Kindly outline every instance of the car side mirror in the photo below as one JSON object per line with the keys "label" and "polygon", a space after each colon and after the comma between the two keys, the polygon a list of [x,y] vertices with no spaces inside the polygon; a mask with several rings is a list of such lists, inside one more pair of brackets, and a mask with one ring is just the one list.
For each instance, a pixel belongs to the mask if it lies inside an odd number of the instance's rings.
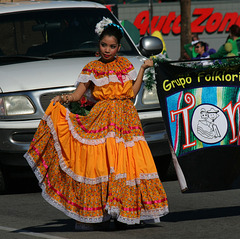
{"label": "car side mirror", "polygon": [[142,55],[148,57],[159,54],[161,53],[163,49],[163,45],[161,40],[159,38],[151,36],[147,36],[142,38],[141,37],[139,44],[139,49]]}

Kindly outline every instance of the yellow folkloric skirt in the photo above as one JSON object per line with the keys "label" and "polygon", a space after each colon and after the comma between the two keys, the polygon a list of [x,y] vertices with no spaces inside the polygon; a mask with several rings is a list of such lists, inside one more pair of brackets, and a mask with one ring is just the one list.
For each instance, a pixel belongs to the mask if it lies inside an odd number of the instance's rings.
{"label": "yellow folkloric skirt", "polygon": [[136,110],[130,99],[123,100],[104,100],[97,102],[88,116],[80,116],[72,113],[59,103],[49,105],[27,152],[25,157],[38,179],[42,190],[42,195],[47,201],[70,217],[81,222],[96,223],[105,221],[112,217],[123,223],[131,224],[140,223],[140,220],[153,220],[159,223],[159,218],[168,213],[168,206],[166,194],[160,181],[157,172],[151,153],[143,135],[141,124]]}

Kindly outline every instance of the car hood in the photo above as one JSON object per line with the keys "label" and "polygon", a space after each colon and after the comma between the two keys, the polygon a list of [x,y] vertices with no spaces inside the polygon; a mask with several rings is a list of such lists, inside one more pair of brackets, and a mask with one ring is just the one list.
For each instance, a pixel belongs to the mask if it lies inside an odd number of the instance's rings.
{"label": "car hood", "polygon": [[[83,67],[89,62],[97,58],[92,57],[88,57],[84,58],[80,58],[60,59],[38,61],[0,66],[0,87],[3,93],[25,91],[41,89],[61,87],[74,85]],[[128,58],[132,63],[137,70],[140,68],[142,56],[130,56],[126,58]]]}

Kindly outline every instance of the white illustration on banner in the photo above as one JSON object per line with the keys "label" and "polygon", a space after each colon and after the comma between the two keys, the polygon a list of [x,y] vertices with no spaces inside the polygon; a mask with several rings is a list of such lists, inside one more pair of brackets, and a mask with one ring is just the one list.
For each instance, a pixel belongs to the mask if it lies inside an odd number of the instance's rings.
{"label": "white illustration on banner", "polygon": [[209,144],[212,144],[220,142],[225,136],[227,132],[228,126],[227,119],[225,115],[221,109],[213,105],[209,104],[202,104],[195,108],[195,109],[192,116],[191,126],[194,134],[201,142]]}

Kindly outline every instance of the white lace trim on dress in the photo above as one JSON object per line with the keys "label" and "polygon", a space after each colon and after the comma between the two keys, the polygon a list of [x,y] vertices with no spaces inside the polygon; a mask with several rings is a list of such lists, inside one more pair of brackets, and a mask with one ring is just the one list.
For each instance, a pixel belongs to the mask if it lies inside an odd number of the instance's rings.
{"label": "white lace trim on dress", "polygon": [[[131,186],[140,185],[141,184],[141,180],[147,180],[159,178],[158,173],[156,172],[154,173],[141,173],[139,176],[139,178],[137,178],[130,180],[126,180],[126,184],[127,186]],[[115,176],[115,180],[124,179],[122,178],[127,178],[127,174],[125,173],[121,174],[116,174]],[[113,169],[111,166],[110,171],[111,174],[115,173],[114,167]]]}
{"label": "white lace trim on dress", "polygon": [[42,191],[42,195],[45,200],[50,204],[64,213],[71,218],[76,219],[74,220],[86,223],[98,223],[110,220],[110,218],[115,218],[120,222],[131,225],[132,224],[139,224],[140,222],[141,221],[152,220],[156,223],[160,222],[160,217],[164,216],[165,215],[169,212],[167,206],[161,209],[143,210],[141,212],[140,218],[130,218],[122,217],[120,214],[120,209],[117,207],[109,207],[109,206],[108,202],[105,208],[106,213],[104,216],[98,217],[85,217],[78,215],[78,214],[68,210],[62,205],[60,204],[52,198],[46,193],[46,186],[44,182],[43,183],[44,178],[37,168],[35,163],[32,158],[28,153],[25,153],[24,157],[25,157],[27,161],[32,168],[39,182],[39,186],[41,187]]}
{"label": "white lace trim on dress", "polygon": [[[85,74],[80,74],[76,82],[75,83],[76,88],[80,82],[85,83],[89,82],[87,81],[91,81],[97,86],[101,86],[109,84],[111,82],[116,82],[121,83],[117,75],[113,75],[105,76],[101,78],[97,79],[94,77],[94,73],[89,74],[91,75]],[[126,74],[127,75],[122,74],[121,77],[123,81],[123,82],[127,82],[127,81],[131,80],[135,81],[137,76],[136,70],[135,69]]]}
{"label": "white lace trim on dress", "polygon": [[104,138],[96,139],[88,139],[80,137],[78,133],[76,131],[73,125],[69,116],[70,111],[67,109],[66,115],[66,119],[68,123],[69,127],[69,129],[71,132],[73,137],[79,141],[80,143],[90,145],[96,145],[103,144],[105,143],[107,138],[115,138],[117,144],[118,143],[123,142],[126,148],[127,147],[133,147],[135,144],[135,142],[142,141],[146,141],[144,137],[145,136],[133,136],[133,140],[131,141],[126,141],[122,138],[120,138],[116,137],[116,133],[114,132],[109,132]]}
{"label": "white lace trim on dress", "polygon": [[118,221],[129,225],[134,224],[139,224],[141,220],[142,221],[147,221],[151,220],[155,223],[159,223],[160,221],[160,217],[161,217],[167,214],[169,211],[167,206],[161,209],[143,210],[141,210],[140,218],[127,218],[120,215],[120,209],[117,207],[116,206],[112,207],[109,206],[109,203],[108,202],[104,210],[107,210],[108,214],[109,214]]}

